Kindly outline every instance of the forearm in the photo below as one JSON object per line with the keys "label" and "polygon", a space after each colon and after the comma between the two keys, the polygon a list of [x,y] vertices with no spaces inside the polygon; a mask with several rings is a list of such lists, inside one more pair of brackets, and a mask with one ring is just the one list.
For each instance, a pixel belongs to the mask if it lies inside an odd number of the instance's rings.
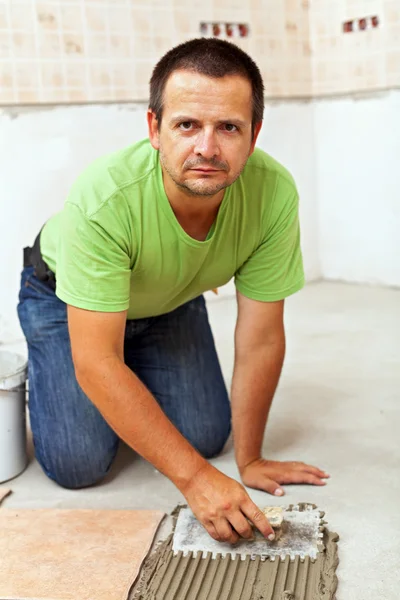
{"label": "forearm", "polygon": [[264,433],[270,409],[282,368],[285,351],[285,344],[284,335],[274,343],[256,347],[236,356],[232,385],[231,399],[232,407],[232,425],[236,460],[239,470],[250,462],[260,457]]}
{"label": "forearm", "polygon": [[130,369],[116,356],[104,358],[99,364],[77,370],[77,378],[83,390],[99,409],[105,419],[120,438],[163,473],[182,491],[196,472],[204,466],[207,462],[189,443],[180,433],[166,416],[151,393]]}

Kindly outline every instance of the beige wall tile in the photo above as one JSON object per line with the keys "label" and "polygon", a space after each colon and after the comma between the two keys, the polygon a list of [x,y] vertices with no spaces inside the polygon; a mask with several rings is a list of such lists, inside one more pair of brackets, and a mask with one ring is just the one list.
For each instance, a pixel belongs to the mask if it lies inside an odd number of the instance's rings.
{"label": "beige wall tile", "polygon": [[141,59],[152,59],[156,60],[156,53],[154,41],[154,38],[149,36],[135,36],[133,42],[134,53],[134,57],[136,60]]}
{"label": "beige wall tile", "polygon": [[97,33],[90,33],[85,36],[85,58],[90,59],[96,59],[101,60],[107,58],[109,54],[109,47],[107,37],[101,34]]}
{"label": "beige wall tile", "polygon": [[114,32],[124,34],[128,34],[131,32],[130,9],[129,4],[122,6],[114,5],[110,3],[107,10],[107,25],[110,32]]}
{"label": "beige wall tile", "polygon": [[398,0],[387,0],[383,3],[384,25],[389,26],[396,24],[400,24],[400,4]]}
{"label": "beige wall tile", "polygon": [[153,25],[152,24],[152,13],[151,9],[147,8],[141,8],[133,6],[130,13],[131,17],[131,25],[133,32],[134,32],[142,36],[147,36],[151,34]]}
{"label": "beige wall tile", "polygon": [[181,7],[174,10],[172,15],[174,30],[182,34],[186,34],[194,32],[198,35],[199,29],[199,25],[196,19],[195,23],[190,12]]}
{"label": "beige wall tile", "polygon": [[7,59],[12,56],[13,40],[11,35],[9,31],[5,30],[0,30],[0,59]]}
{"label": "beige wall tile", "polygon": [[86,26],[88,31],[97,33],[101,32],[104,33],[107,29],[107,13],[106,6],[101,4],[97,5],[93,5],[89,3],[84,3],[84,9],[86,22]]}
{"label": "beige wall tile", "polygon": [[393,25],[389,27],[388,26],[386,33],[386,38],[387,48],[389,51],[398,49],[400,46],[400,25]]}
{"label": "beige wall tile", "polygon": [[32,59],[37,55],[36,46],[36,36],[32,33],[27,33],[20,31],[16,31],[12,33],[12,38],[11,53],[13,57],[18,58]]}
{"label": "beige wall tile", "polygon": [[17,102],[20,104],[36,104],[43,100],[40,96],[38,89],[24,90],[19,89],[17,92]]}
{"label": "beige wall tile", "polygon": [[88,68],[89,78],[89,85],[93,88],[102,88],[111,87],[112,81],[111,71],[113,66],[107,63],[102,64],[94,63],[90,63]]}
{"label": "beige wall tile", "polygon": [[15,72],[15,83],[17,89],[36,89],[40,87],[39,70],[35,68],[35,64],[32,60],[31,62],[16,62],[14,66]]}
{"label": "beige wall tile", "polygon": [[78,88],[84,92],[86,85],[86,64],[79,62],[74,62],[70,63],[66,63],[64,66],[66,83],[66,88]]}
{"label": "beige wall tile", "polygon": [[85,89],[68,89],[68,87],[65,91],[66,98],[65,98],[68,103],[86,103],[87,101],[87,93]]}
{"label": "beige wall tile", "polygon": [[64,103],[68,101],[68,96],[65,88],[43,88],[43,89],[40,95],[40,99],[42,103],[55,104]]}
{"label": "beige wall tile", "polygon": [[[155,64],[162,54],[179,43],[200,35],[201,21],[246,22],[250,27],[250,36],[246,38],[228,38],[253,56],[263,73],[268,97],[332,93],[358,89],[379,89],[387,85],[399,85],[400,73],[399,59],[400,47],[400,0],[316,0],[312,2],[305,0],[247,0],[193,0],[188,4],[182,0],[97,0],[0,0],[0,58],[7,61],[14,59],[19,78],[5,87],[7,98],[19,99],[19,89],[33,94],[33,86],[37,84],[39,101],[109,101],[119,99],[146,99],[148,95],[148,82]],[[365,14],[378,14],[382,23],[379,29],[343,34],[342,21]]]}
{"label": "beige wall tile", "polygon": [[60,14],[61,28],[66,32],[77,32],[79,33],[83,31],[83,19],[82,17],[83,13],[81,5],[70,5],[66,3],[62,3],[60,9]]}
{"label": "beige wall tile", "polygon": [[386,56],[386,69],[388,74],[397,74],[400,80],[400,48],[396,51],[389,51]]}
{"label": "beige wall tile", "polygon": [[39,58],[44,59],[53,59],[60,58],[62,54],[62,42],[60,37],[58,33],[44,31],[39,33],[37,40],[38,46],[38,52]]}
{"label": "beige wall tile", "polygon": [[[31,5],[24,2],[18,2],[18,0],[13,0],[7,3],[9,8],[10,18],[10,26],[12,30],[15,30],[28,32],[32,32],[33,28],[33,16],[34,14]],[[1,14],[1,7],[0,9],[0,16]],[[1,22],[1,16],[0,19]]]}
{"label": "beige wall tile", "polygon": [[6,89],[2,88],[1,90],[0,88],[0,105],[10,105],[18,103],[18,100],[15,89],[11,88],[12,89]]}
{"label": "beige wall tile", "polygon": [[7,7],[5,4],[0,4],[0,29],[8,29],[10,25],[9,24],[8,12]]}
{"label": "beige wall tile", "polygon": [[147,88],[147,96],[148,94],[148,89],[149,83],[154,66],[154,61],[141,61],[136,64],[136,85]]}
{"label": "beige wall tile", "polygon": [[2,101],[3,92],[8,95],[15,87],[14,76],[13,65],[11,61],[4,61],[0,63],[0,101]]}
{"label": "beige wall tile", "polygon": [[62,64],[58,60],[53,62],[44,62],[40,64],[40,72],[42,84],[45,89],[50,88],[56,88],[56,89],[65,87],[66,82]]}
{"label": "beige wall tile", "polygon": [[136,78],[135,71],[135,65],[128,63],[117,65],[113,65],[111,72],[111,76],[114,88],[126,88],[131,89],[131,94],[135,87]]}
{"label": "beige wall tile", "polygon": [[131,51],[131,36],[126,35],[110,34],[109,39],[109,54],[111,59],[129,58]]}

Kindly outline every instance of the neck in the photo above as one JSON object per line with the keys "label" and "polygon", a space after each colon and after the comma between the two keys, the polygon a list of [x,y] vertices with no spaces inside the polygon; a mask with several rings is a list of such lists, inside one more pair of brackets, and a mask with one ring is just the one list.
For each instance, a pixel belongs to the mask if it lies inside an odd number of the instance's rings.
{"label": "neck", "polygon": [[183,189],[179,188],[166,172],[162,168],[163,176],[164,190],[177,220],[186,233],[195,239],[202,240],[206,239],[208,232],[217,216],[219,208],[224,197],[225,189],[212,196],[197,196]]}

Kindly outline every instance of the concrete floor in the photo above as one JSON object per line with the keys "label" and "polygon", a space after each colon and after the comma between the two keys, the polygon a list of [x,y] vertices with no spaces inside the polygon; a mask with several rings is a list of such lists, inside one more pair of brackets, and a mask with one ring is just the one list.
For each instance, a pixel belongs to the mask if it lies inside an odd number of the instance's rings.
{"label": "concrete floor", "polygon": [[[329,283],[309,284],[303,291],[287,301],[286,317],[288,348],[285,366],[266,433],[264,451],[265,457],[277,460],[300,460],[317,465],[332,475],[327,487],[288,486],[283,500],[249,489],[251,497],[260,505],[295,503],[299,501],[313,502],[325,511],[330,528],[340,534],[338,575],[339,579],[338,600],[398,600],[400,573],[400,447],[399,442],[400,414],[398,406],[400,383],[400,290]],[[34,459],[22,475],[2,487],[12,487],[14,494],[4,501],[5,507],[36,508],[43,507],[137,509],[146,508],[170,511],[183,498],[170,482],[128,448],[123,447],[108,480],[95,488],[77,491],[63,490],[47,479]],[[234,299],[218,298],[208,306],[226,382],[230,382],[233,360],[233,330],[236,312]],[[232,448],[229,443],[223,455],[211,462],[230,476],[237,477]]]}

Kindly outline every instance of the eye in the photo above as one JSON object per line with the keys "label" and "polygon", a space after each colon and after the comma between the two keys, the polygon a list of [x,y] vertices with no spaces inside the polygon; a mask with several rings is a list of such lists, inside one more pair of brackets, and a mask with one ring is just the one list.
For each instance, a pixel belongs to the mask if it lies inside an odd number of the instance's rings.
{"label": "eye", "polygon": [[193,123],[189,121],[187,121],[180,123],[178,126],[181,130],[186,131],[190,131],[192,128]]}
{"label": "eye", "polygon": [[236,125],[229,123],[225,124],[223,126],[227,132],[233,132],[238,131],[238,127]]}

